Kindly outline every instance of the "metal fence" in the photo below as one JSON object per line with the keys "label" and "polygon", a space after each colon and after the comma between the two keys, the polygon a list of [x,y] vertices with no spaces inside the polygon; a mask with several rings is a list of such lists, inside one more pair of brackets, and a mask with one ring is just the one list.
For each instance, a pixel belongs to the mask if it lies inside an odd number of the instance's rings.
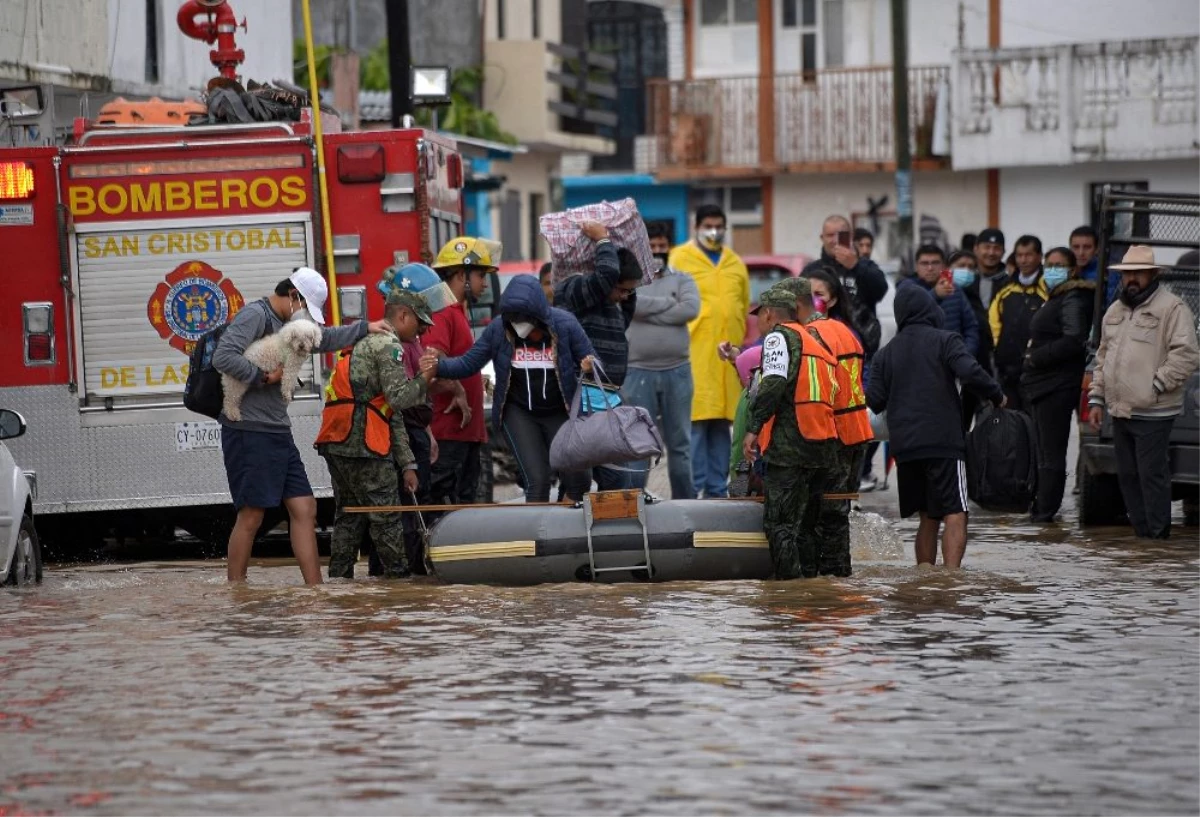
{"label": "metal fence", "polygon": [[1120,273],[1108,270],[1111,264],[1117,263],[1130,246],[1138,244],[1151,246],[1166,264],[1159,276],[1160,281],[1183,300],[1200,320],[1200,261],[1195,253],[1200,253],[1200,196],[1189,194],[1172,194],[1107,190],[1102,194],[1101,209],[1102,226],[1100,250],[1101,265],[1097,307],[1097,314],[1102,315],[1108,276]]}

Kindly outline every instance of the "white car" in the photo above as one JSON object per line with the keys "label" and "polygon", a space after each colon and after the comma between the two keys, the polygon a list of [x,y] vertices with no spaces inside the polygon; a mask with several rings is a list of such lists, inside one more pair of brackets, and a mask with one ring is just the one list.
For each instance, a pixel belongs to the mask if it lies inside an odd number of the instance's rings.
{"label": "white car", "polygon": [[31,481],[17,465],[3,441],[21,436],[26,432],[26,422],[18,412],[0,408],[0,575],[6,585],[25,585],[40,582],[43,574],[40,546],[34,527],[32,504],[34,490]]}

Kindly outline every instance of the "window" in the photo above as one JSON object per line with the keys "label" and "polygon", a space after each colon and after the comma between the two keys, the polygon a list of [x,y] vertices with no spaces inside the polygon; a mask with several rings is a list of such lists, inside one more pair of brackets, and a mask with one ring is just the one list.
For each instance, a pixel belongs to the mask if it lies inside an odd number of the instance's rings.
{"label": "window", "polygon": [[843,0],[782,0],[778,19],[779,29],[776,63],[776,71],[788,73],[797,71],[812,75],[821,68],[839,66],[843,63]]}
{"label": "window", "polygon": [[715,204],[721,207],[727,215],[729,239],[732,246],[742,255],[763,253],[763,201],[761,184],[744,184],[733,186],[707,187],[693,187],[689,192],[689,212],[693,213],[701,204]]}
{"label": "window", "polygon": [[145,7],[145,37],[146,41],[145,64],[145,81],[149,83],[158,83],[160,79],[159,50],[159,29],[158,0],[146,0]]}
{"label": "window", "polygon": [[540,0],[531,0],[532,16],[532,39],[540,39]]}
{"label": "window", "polygon": [[825,0],[823,7],[824,19],[822,29],[823,36],[825,43],[825,67],[838,67],[844,65],[844,20],[843,15],[844,9],[842,0]]}
{"label": "window", "polygon": [[705,26],[724,26],[733,25],[756,24],[758,17],[758,5],[757,0],[702,0],[700,11],[700,25]]}
{"label": "window", "polygon": [[505,0],[496,0],[496,39],[501,40],[505,39],[506,33],[506,15]]}

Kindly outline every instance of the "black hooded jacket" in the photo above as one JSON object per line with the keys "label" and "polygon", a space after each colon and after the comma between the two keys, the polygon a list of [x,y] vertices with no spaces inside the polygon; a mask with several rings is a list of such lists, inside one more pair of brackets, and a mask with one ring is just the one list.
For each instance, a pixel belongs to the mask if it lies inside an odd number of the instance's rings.
{"label": "black hooded jacket", "polygon": [[1086,364],[1088,336],[1091,330],[1095,295],[1095,282],[1077,279],[1072,279],[1064,282],[1051,291],[1049,299],[1032,318],[1030,325],[1030,341],[1025,357],[1020,384],[1027,399],[1036,401],[1062,390],[1077,392],[1080,388]]}
{"label": "black hooded jacket", "polygon": [[866,394],[867,404],[876,414],[886,410],[891,452],[898,462],[936,458],[965,459],[966,447],[961,425],[961,402],[955,379],[982,398],[999,404],[1003,395],[1001,387],[968,352],[960,335],[941,329],[942,313],[932,297],[922,287],[906,286],[898,289],[895,298],[895,312],[898,324],[898,334],[875,356]]}

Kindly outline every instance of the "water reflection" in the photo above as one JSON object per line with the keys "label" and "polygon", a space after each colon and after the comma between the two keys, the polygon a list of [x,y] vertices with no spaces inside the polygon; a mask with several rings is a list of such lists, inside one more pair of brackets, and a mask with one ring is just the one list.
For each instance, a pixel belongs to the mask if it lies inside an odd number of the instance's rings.
{"label": "water reflection", "polygon": [[1197,556],[1194,540],[1145,545],[1107,531],[1086,538],[1070,528],[1045,531],[987,517],[976,521],[964,571],[917,570],[896,543],[857,543],[855,577],[793,582],[485,588],[363,581],[303,589],[290,561],[258,563],[250,586],[227,587],[219,562],[56,568],[42,588],[0,593],[0,748],[4,757],[0,813],[622,813],[1196,813],[1200,736]]}

